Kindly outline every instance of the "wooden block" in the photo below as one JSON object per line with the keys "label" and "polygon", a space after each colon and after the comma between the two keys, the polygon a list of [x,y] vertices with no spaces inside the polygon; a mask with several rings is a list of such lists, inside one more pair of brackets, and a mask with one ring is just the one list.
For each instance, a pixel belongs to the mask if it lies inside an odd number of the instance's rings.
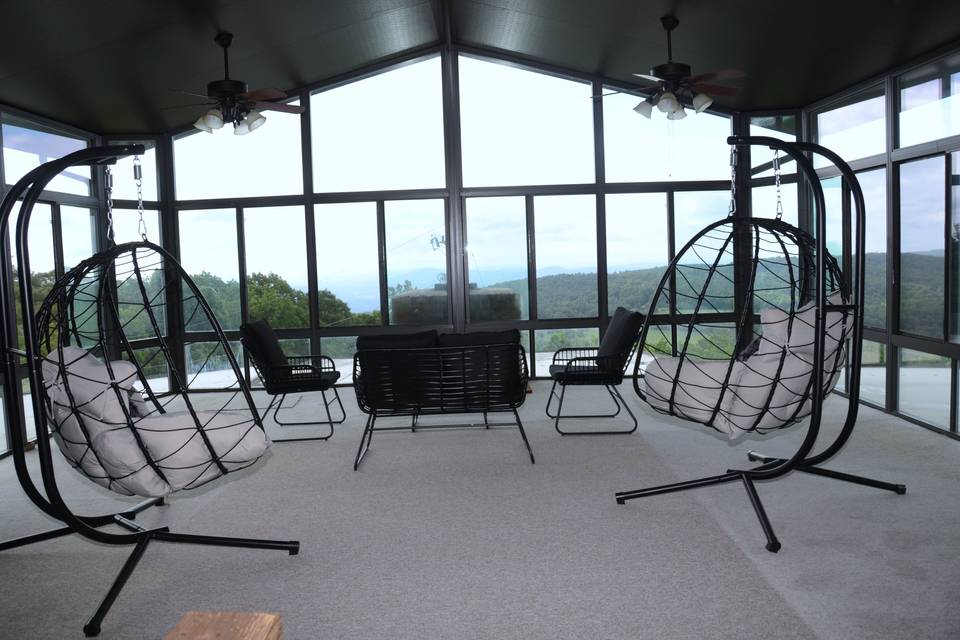
{"label": "wooden block", "polygon": [[280,614],[268,613],[228,612],[188,612],[172,630],[165,636],[163,640],[282,640],[282,622]]}

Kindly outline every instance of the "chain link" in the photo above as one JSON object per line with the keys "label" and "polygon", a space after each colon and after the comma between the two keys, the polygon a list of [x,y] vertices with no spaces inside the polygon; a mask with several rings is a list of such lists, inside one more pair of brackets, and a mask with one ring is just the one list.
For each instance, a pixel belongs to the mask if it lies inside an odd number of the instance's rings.
{"label": "chain link", "polygon": [[109,166],[106,166],[104,174],[104,187],[106,203],[107,233],[108,244],[111,245],[115,244],[114,235],[113,212],[113,202],[112,198],[113,184],[113,176]]}
{"label": "chain link", "polygon": [[736,213],[737,209],[736,201],[737,193],[736,185],[737,181],[737,146],[732,144],[730,152],[731,183],[730,192],[730,201],[728,213],[728,217],[732,216]]}
{"label": "chain link", "polygon": [[133,159],[133,168],[134,178],[137,190],[137,207],[139,216],[138,231],[143,241],[147,242],[147,228],[144,219],[143,190],[142,170],[141,161],[139,155],[135,155]]}
{"label": "chain link", "polygon": [[778,149],[774,149],[773,168],[775,180],[776,198],[776,219],[779,220],[783,217],[783,208],[781,186],[781,163]]}

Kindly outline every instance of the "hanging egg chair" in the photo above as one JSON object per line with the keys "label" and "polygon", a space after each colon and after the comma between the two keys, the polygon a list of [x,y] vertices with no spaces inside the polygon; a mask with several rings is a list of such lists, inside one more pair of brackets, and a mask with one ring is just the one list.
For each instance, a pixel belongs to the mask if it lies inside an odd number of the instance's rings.
{"label": "hanging egg chair", "polygon": [[[772,480],[798,471],[904,494],[905,486],[820,467],[840,451],[852,433],[857,419],[863,323],[864,202],[857,178],[848,165],[833,152],[813,143],[792,143],[769,137],[733,136],[727,139],[731,147],[731,208],[727,217],[705,227],[683,246],[667,268],[652,298],[641,332],[634,374],[634,390],[656,412],[709,426],[732,439],[745,433],[764,434],[807,420],[805,438],[789,456],[773,457],[750,451],[749,458],[760,465],[680,482],[615,493],[617,502],[741,480],[766,537],[766,549],[775,553],[781,548],[756,489],[755,481]],[[774,150],[774,171],[779,203],[774,218],[750,218],[737,213],[737,148],[760,144]],[[854,211],[845,213],[844,226],[853,231],[852,271],[847,275],[827,249],[825,201],[818,176],[805,153],[821,154],[837,167],[854,203]],[[813,235],[782,220],[779,199],[781,150],[796,162],[799,177],[810,186],[814,216]],[[834,389],[845,367],[849,367],[846,415],[834,439],[817,453],[812,453],[820,435],[824,400]]]}
{"label": "hanging egg chair", "polygon": [[[0,238],[6,238],[14,206],[21,203],[14,237],[18,268],[19,297],[8,277],[0,281],[0,306],[5,314],[5,331],[0,332],[5,416],[11,428],[11,451],[18,480],[29,500],[63,526],[17,539],[0,542],[0,552],[74,533],[102,544],[134,547],[101,603],[83,628],[86,637],[100,634],[101,623],[151,542],[278,550],[297,555],[300,542],[178,533],[166,527],[146,528],[134,521],[139,512],[164,503],[164,497],[180,490],[192,489],[258,461],[270,444],[238,364],[221,327],[195,284],[170,253],[146,239],[140,203],[142,241],[113,246],[109,167],[104,172],[109,246],[61,276],[38,308],[33,302],[28,233],[32,209],[49,181],[70,167],[110,165],[119,157],[144,153],[143,144],[85,148],[31,170],[8,191],[0,204]],[[144,496],[149,499],[122,511],[93,516],[75,514],[61,495],[50,440],[54,440],[69,463],[85,477],[119,494]],[[175,319],[167,301],[178,301],[186,324],[201,318],[209,336],[200,365],[191,379],[177,362],[166,326]],[[38,435],[36,445],[41,483],[35,483],[27,457],[18,364],[21,358],[26,362]],[[198,395],[191,384],[209,364],[217,363],[224,395]],[[22,319],[23,349],[18,348],[14,309],[18,303]],[[7,242],[0,242],[0,261],[7,270],[13,259]],[[134,158],[134,174],[139,186],[140,166]],[[122,531],[102,530],[112,524]]]}

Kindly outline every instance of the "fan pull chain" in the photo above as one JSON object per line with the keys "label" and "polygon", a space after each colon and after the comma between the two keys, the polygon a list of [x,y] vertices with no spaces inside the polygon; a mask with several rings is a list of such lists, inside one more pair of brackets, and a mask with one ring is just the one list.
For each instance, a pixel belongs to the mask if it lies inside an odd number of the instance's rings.
{"label": "fan pull chain", "polygon": [[107,228],[106,233],[109,246],[115,245],[113,217],[113,202],[112,198],[113,184],[113,176],[110,167],[106,165],[104,173],[104,188],[106,203]]}
{"label": "fan pull chain", "polygon": [[138,230],[142,240],[145,242],[148,240],[147,235],[147,228],[144,219],[144,211],[142,187],[143,183],[142,176],[142,170],[141,161],[139,155],[135,155],[133,159],[133,168],[134,178],[137,189],[137,205],[139,217]]}
{"label": "fan pull chain", "polygon": [[776,196],[776,219],[781,221],[783,214],[783,208],[781,188],[781,163],[778,149],[774,149],[773,168],[775,180]]}
{"label": "fan pull chain", "polygon": [[737,164],[737,147],[732,144],[730,152],[731,183],[730,194],[730,202],[728,212],[728,217],[733,216],[737,210],[736,200]]}

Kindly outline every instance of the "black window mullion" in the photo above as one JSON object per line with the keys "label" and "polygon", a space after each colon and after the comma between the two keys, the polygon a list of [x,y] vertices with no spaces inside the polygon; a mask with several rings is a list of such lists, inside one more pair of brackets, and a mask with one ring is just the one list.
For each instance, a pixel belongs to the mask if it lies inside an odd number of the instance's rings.
{"label": "black window mullion", "polygon": [[381,325],[386,326],[390,324],[389,311],[386,244],[385,213],[385,202],[379,199],[376,203],[378,246],[379,274],[380,302]]}

